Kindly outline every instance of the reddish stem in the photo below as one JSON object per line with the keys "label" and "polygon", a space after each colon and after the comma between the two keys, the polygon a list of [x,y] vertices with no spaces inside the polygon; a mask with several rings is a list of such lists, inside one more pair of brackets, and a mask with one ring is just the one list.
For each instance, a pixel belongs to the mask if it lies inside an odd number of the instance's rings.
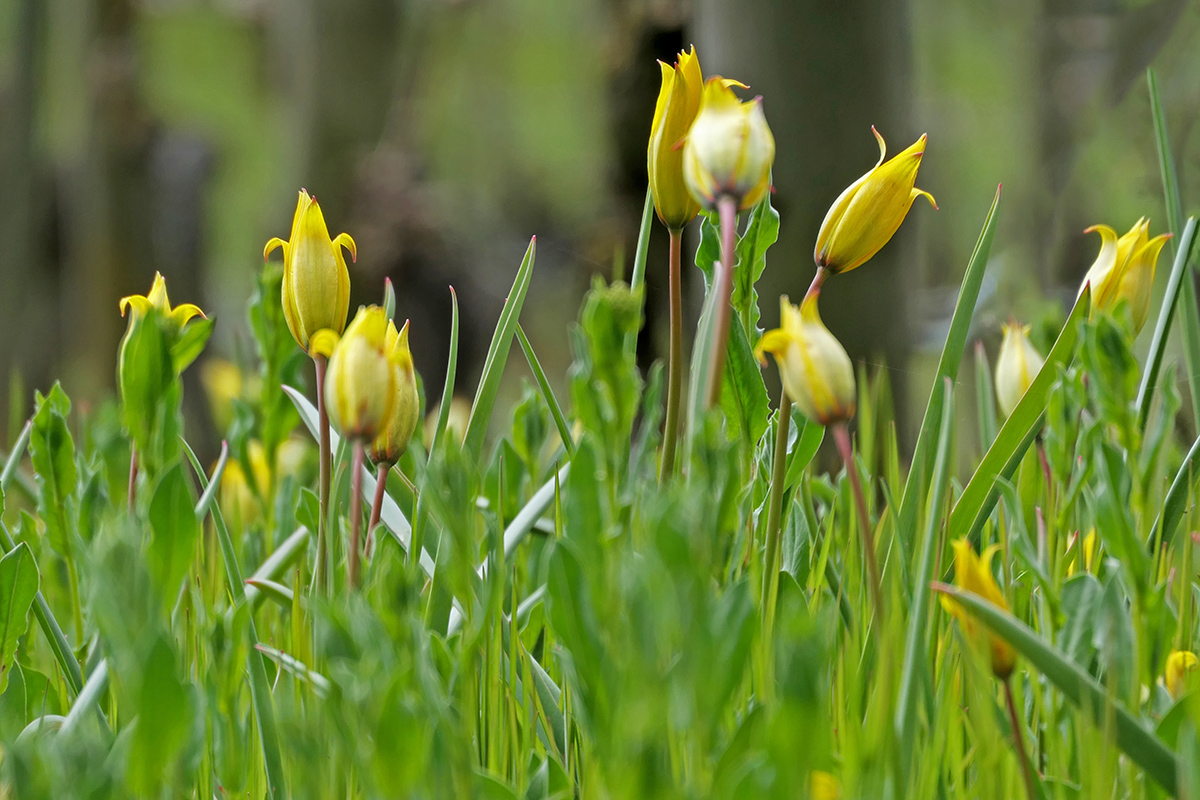
{"label": "reddish stem", "polygon": [[377,465],[376,482],[376,487],[367,531],[366,556],[369,560],[371,554],[375,528],[380,523],[383,500],[386,490],[387,478],[392,465],[386,462],[382,462]]}
{"label": "reddish stem", "polygon": [[328,561],[327,520],[331,478],[331,449],[328,412],[324,397],[324,387],[327,361],[325,355],[313,354],[313,360],[315,364],[319,436],[319,496],[318,549],[314,578],[317,588],[329,589],[328,580],[330,573]]}
{"label": "reddish stem", "polygon": [[360,543],[362,508],[362,478],[364,455],[363,441],[355,439],[353,446],[350,510],[351,528],[351,537],[349,557],[348,577],[351,588],[358,588],[360,581]]}
{"label": "reddish stem", "polygon": [[683,379],[681,277],[681,256],[682,230],[670,230],[669,272],[670,318],[670,338],[668,392],[666,418],[664,429],[664,441],[659,481],[664,481],[674,473]]}
{"label": "reddish stem", "polygon": [[875,550],[874,539],[863,489],[854,460],[852,447],[848,430],[845,422],[838,422],[833,427],[836,443],[850,480],[859,518],[859,526],[863,540],[864,551],[867,562],[872,594],[877,613],[882,617],[884,610],[884,601],[881,586],[881,579]]}
{"label": "reddish stem", "polygon": [[1020,730],[1021,726],[1011,687],[1011,681],[1007,679],[1003,681],[1015,748],[1021,765],[1024,780],[1029,800],[1036,800],[1037,796],[1031,767]]}

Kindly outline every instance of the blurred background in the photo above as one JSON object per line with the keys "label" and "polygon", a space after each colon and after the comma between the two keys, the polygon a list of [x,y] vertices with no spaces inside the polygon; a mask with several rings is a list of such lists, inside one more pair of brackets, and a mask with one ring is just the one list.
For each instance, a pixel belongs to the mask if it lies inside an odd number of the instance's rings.
{"label": "blurred background", "polygon": [[[210,353],[243,363],[253,355],[244,312],[268,237],[287,235],[300,186],[318,196],[332,234],[345,230],[358,241],[351,305],[380,301],[386,275],[396,284],[399,318],[411,318],[414,356],[430,397],[439,392],[447,353],[451,284],[464,312],[458,392],[472,393],[496,318],[530,235],[538,235],[537,265],[522,321],[558,391],[570,360],[565,333],[592,275],[628,275],[646,186],[645,149],[663,61],[694,42],[706,73],[737,77],[761,95],[779,147],[774,179],[783,228],[759,289],[767,327],[778,322],[777,294],[801,295],[813,275],[812,250],[819,222],[837,194],[876,162],[875,124],[896,153],[926,131],[930,139],[917,184],[937,197],[940,212],[918,203],[893,241],[867,266],[827,284],[821,307],[827,322],[861,363],[889,370],[904,438],[911,436],[912,393],[925,393],[963,271],[998,183],[1005,196],[976,333],[994,354],[1001,320],[1054,319],[1095,256],[1099,241],[1082,228],[1103,221],[1123,231],[1147,214],[1154,235],[1166,226],[1145,78],[1146,66],[1157,67],[1189,213],[1200,196],[1200,9],[1181,0],[384,0],[3,0],[0,11],[0,373],[24,388],[8,410],[9,420],[29,414],[32,391],[57,379],[84,406],[113,393],[119,296],[146,292],[156,269],[166,275],[173,302],[194,301],[219,319]],[[650,250],[647,317],[638,355],[648,365],[666,352],[666,235],[656,221]],[[685,252],[686,313],[698,316],[703,282],[688,264],[698,235],[694,223]],[[525,364],[513,354],[504,397],[517,397]]]}

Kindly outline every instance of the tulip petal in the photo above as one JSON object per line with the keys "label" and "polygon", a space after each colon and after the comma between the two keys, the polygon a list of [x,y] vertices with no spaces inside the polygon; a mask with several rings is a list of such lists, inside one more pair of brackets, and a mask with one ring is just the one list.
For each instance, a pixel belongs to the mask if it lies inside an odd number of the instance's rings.
{"label": "tulip petal", "polygon": [[335,248],[340,246],[349,251],[352,257],[352,261],[356,263],[356,244],[353,238],[348,233],[342,232],[332,240],[332,244]]}
{"label": "tulip petal", "polygon": [[151,307],[151,303],[145,296],[137,295],[123,297],[119,302],[119,306],[122,317],[124,317],[128,307],[132,307],[135,313],[144,313]]}
{"label": "tulip petal", "polygon": [[324,328],[313,333],[309,340],[309,351],[313,354],[328,357],[332,354],[333,350],[340,338],[336,331],[328,328]]}
{"label": "tulip petal", "polygon": [[754,355],[762,365],[766,365],[766,354],[769,353],[778,356],[784,353],[793,341],[793,337],[784,329],[780,328],[768,331],[763,334],[754,350]]}
{"label": "tulip petal", "polygon": [[276,249],[281,247],[284,248],[284,258],[287,259],[287,253],[288,243],[285,241],[277,237],[272,237],[266,244],[264,248],[263,255],[264,261],[268,260],[270,253]]}
{"label": "tulip petal", "polygon": [[921,196],[925,197],[931,205],[935,211],[940,210],[934,197],[926,191],[914,187],[911,192],[910,202],[916,199],[916,197]]}
{"label": "tulip petal", "polygon": [[877,140],[880,151],[880,156],[875,166],[877,167],[883,163],[886,155],[886,143],[884,139],[873,124],[871,127],[872,132]]}

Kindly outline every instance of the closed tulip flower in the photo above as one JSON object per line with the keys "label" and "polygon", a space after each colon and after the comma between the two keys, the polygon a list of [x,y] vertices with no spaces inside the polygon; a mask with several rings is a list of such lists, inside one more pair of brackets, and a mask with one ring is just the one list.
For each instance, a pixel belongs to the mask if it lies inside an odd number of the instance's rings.
{"label": "closed tulip flower", "polygon": [[1089,227],[1084,233],[1098,232],[1102,240],[1100,253],[1086,275],[1080,289],[1081,294],[1084,284],[1092,286],[1092,310],[1114,311],[1120,303],[1126,303],[1134,328],[1134,334],[1140,333],[1149,315],[1152,291],[1158,257],[1163,247],[1172,234],[1163,234],[1149,239],[1149,221],[1141,217],[1127,233],[1119,237],[1112,227],[1100,224]]}
{"label": "closed tulip flower", "polygon": [[404,453],[416,427],[419,411],[419,400],[414,367],[408,341],[408,322],[398,333],[393,322],[388,320],[385,344],[388,360],[392,367],[394,378],[394,398],[389,416],[383,428],[371,444],[370,458],[377,464],[394,464]]}
{"label": "closed tulip flower", "polygon": [[[967,539],[959,539],[952,543],[955,568],[954,583],[960,588],[978,595],[1000,608],[1007,611],[1009,607],[992,574],[990,564],[992,558],[999,549],[998,544],[989,547],[978,557]],[[955,616],[969,637],[988,635],[991,666],[994,675],[1001,680],[1007,680],[1015,665],[1016,653],[1004,639],[988,632],[952,598],[943,595],[941,599],[944,607]]]}
{"label": "closed tulip flower", "polygon": [[1167,659],[1164,672],[1164,682],[1169,692],[1173,698],[1178,699],[1189,689],[1192,682],[1191,674],[1200,668],[1200,661],[1195,654],[1189,651],[1177,651],[1170,652]]}
{"label": "closed tulip flower", "polygon": [[925,149],[927,137],[923,135],[910,147],[885,162],[886,144],[881,134],[872,126],[880,151],[880,157],[875,167],[852,184],[837,198],[829,210],[819,230],[814,256],[816,265],[834,274],[850,271],[873,257],[895,234],[917,196],[924,196],[936,211],[937,205],[932,195],[914,186],[917,174]]}
{"label": "closed tulip flower", "polygon": [[697,215],[700,205],[690,194],[683,178],[683,152],[680,145],[696,117],[700,104],[703,88],[702,72],[694,47],[688,52],[681,52],[674,67],[660,61],[662,81],[654,115],[648,149],[648,169],[649,183],[658,217],[669,230],[680,230]]}
{"label": "closed tulip flower", "polygon": [[331,239],[317,200],[301,189],[289,240],[271,238],[264,247],[264,259],[277,248],[283,248],[284,272],[282,287],[282,304],[286,322],[295,340],[305,352],[310,352],[310,339],[318,330],[329,329],[340,335],[346,325],[350,288],[349,274],[342,253],[343,246],[356,259],[356,246],[352,237],[345,232]]}
{"label": "closed tulip flower", "polygon": [[395,372],[387,353],[387,316],[381,307],[373,305],[360,309],[343,336],[334,343],[335,334],[329,329],[318,332],[312,343],[315,350],[330,353],[324,387],[325,397],[331,421],[348,438],[369,442],[382,431],[391,413],[395,392]]}
{"label": "closed tulip flower", "polygon": [[852,418],[856,402],[855,379],[851,360],[842,345],[824,325],[820,318],[817,306],[818,293],[813,292],[806,297],[801,307],[792,306],[786,296],[781,297],[781,327],[764,334],[755,351],[760,362],[765,362],[765,353],[771,353],[775,356],[786,393],[807,417],[825,426]]}
{"label": "closed tulip flower", "polygon": [[713,76],[705,83],[698,113],[687,135],[683,150],[683,173],[686,184],[693,198],[704,208],[715,209],[721,196],[733,197],[740,210],[752,209],[770,189],[770,175],[775,153],[775,143],[763,111],[761,97],[745,102],[738,99],[730,86],[743,84]]}
{"label": "closed tulip flower", "polygon": [[1001,411],[1006,417],[1010,415],[1043,366],[1045,359],[1028,340],[1029,326],[1023,326],[1013,321],[1003,326],[1004,336],[995,372],[995,390]]}

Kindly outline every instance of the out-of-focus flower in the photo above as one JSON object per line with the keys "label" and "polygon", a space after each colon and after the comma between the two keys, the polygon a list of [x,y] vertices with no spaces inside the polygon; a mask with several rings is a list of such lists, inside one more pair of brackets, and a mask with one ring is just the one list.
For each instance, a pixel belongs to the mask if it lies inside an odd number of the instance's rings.
{"label": "out-of-focus flower", "polygon": [[800,308],[789,303],[787,296],[781,296],[781,327],[765,333],[754,351],[760,362],[765,363],[765,353],[771,353],[775,356],[786,392],[806,416],[822,425],[848,420],[854,415],[856,400],[854,371],[850,358],[840,343],[821,321],[817,306],[818,292],[808,294]]}
{"label": "out-of-focus flower", "polygon": [[211,414],[218,430],[223,431],[227,430],[233,419],[233,401],[243,398],[244,384],[242,372],[235,364],[225,359],[214,357],[210,357],[200,365],[201,382],[207,396]]}
{"label": "out-of-focus flower", "polygon": [[324,388],[326,405],[332,422],[342,434],[353,439],[372,440],[383,428],[391,412],[395,391],[395,374],[387,353],[387,315],[380,306],[362,307],[339,340],[331,329],[319,330],[312,339],[313,352],[330,353]]}
{"label": "out-of-focus flower", "polygon": [[356,245],[350,234],[342,233],[331,239],[318,202],[303,189],[300,191],[289,240],[271,238],[264,247],[264,260],[275,248],[283,247],[284,273],[282,284],[282,304],[286,322],[295,340],[305,352],[310,352],[310,339],[318,330],[329,329],[340,335],[344,328],[348,312],[350,284],[348,271],[341,250],[344,246],[356,259]]}
{"label": "out-of-focus flower", "polygon": [[386,348],[394,374],[394,398],[390,414],[384,427],[372,442],[370,453],[371,459],[377,464],[393,464],[404,454],[416,426],[420,402],[416,384],[415,372],[408,342],[409,323],[407,321],[398,333],[393,322],[389,320],[387,325]]}
{"label": "out-of-focus flower", "polygon": [[[996,544],[984,550],[982,556],[977,556],[968,540],[960,539],[952,543],[955,557],[955,585],[980,596],[998,607],[1007,611],[1009,607],[992,574],[990,564],[992,558],[999,548]],[[1006,681],[1015,666],[1016,653],[1005,640],[987,631],[952,597],[942,595],[941,600],[944,607],[955,616],[970,639],[980,635],[987,635],[989,640],[991,665],[994,676]]]}
{"label": "out-of-focus flower", "polygon": [[[1083,537],[1082,542],[1077,542],[1077,550],[1081,548],[1083,553],[1083,557],[1084,571],[1092,573],[1097,544],[1097,536],[1094,527]],[[1074,574],[1077,568],[1077,558],[1073,556],[1067,568],[1067,575],[1070,576]]]}
{"label": "out-of-focus flower", "polygon": [[183,328],[189,320],[196,316],[205,317],[204,313],[197,305],[185,303],[172,308],[169,301],[165,280],[161,274],[156,272],[151,289],[146,296],[136,295],[122,297],[118,304],[123,318],[129,308],[133,309],[131,322],[141,317],[151,308],[156,309],[164,320],[177,332]]}
{"label": "out-of-focus flower", "polygon": [[837,777],[827,772],[819,770],[813,770],[809,775],[808,797],[812,800],[841,800],[842,796],[841,784]]}
{"label": "out-of-focus flower", "polygon": [[1002,326],[1004,335],[995,371],[995,389],[1000,409],[1006,417],[1010,415],[1041,369],[1045,360],[1028,339],[1029,327],[1011,321]]}
{"label": "out-of-focus flower", "polygon": [[1171,651],[1167,659],[1164,671],[1164,682],[1169,692],[1173,698],[1178,699],[1190,688],[1193,682],[1193,678],[1191,674],[1200,668],[1200,660],[1192,651]]}
{"label": "out-of-focus flower", "polygon": [[937,206],[932,195],[914,186],[927,141],[924,134],[911,146],[885,163],[886,145],[881,134],[872,126],[872,130],[879,144],[880,157],[875,167],[852,184],[838,197],[828,211],[819,231],[814,254],[815,264],[836,274],[854,269],[873,257],[892,237],[903,221],[916,197],[924,196],[936,210]]}
{"label": "out-of-focus flower", "polygon": [[271,490],[271,471],[262,442],[253,439],[247,445],[247,455],[254,481],[253,487],[241,463],[233,458],[228,461],[221,481],[219,492],[221,507],[237,528],[243,529],[250,527],[260,519],[261,506],[258,497]]}
{"label": "out-of-focus flower", "polygon": [[695,119],[700,106],[703,84],[702,72],[694,46],[689,52],[681,52],[674,67],[660,61],[662,81],[654,115],[648,149],[648,168],[649,184],[659,219],[671,230],[680,230],[698,214],[699,204],[692,198],[684,181],[681,143]]}
{"label": "out-of-focus flower", "polygon": [[744,210],[755,206],[770,189],[770,175],[775,153],[775,143],[763,111],[761,96],[744,103],[733,92],[731,85],[744,85],[715,76],[705,83],[698,113],[686,137],[683,152],[684,180],[693,198],[704,208],[715,209],[720,196],[732,196],[738,203],[739,209]]}
{"label": "out-of-focus flower", "polygon": [[1100,253],[1086,275],[1079,291],[1089,284],[1092,288],[1092,310],[1114,311],[1121,301],[1127,303],[1135,334],[1140,333],[1148,317],[1157,262],[1161,249],[1173,234],[1163,234],[1149,239],[1149,220],[1141,217],[1127,233],[1119,237],[1114,229],[1107,225],[1100,224],[1089,227],[1084,233],[1098,232],[1101,236],[1102,242]]}

